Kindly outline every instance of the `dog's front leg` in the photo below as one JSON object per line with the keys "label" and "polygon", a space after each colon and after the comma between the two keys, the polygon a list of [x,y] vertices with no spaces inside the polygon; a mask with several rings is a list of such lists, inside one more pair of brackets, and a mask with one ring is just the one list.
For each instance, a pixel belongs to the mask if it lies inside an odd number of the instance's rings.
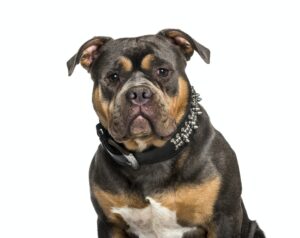
{"label": "dog's front leg", "polygon": [[111,237],[109,236],[111,232],[110,229],[111,231],[111,229],[107,223],[102,219],[104,218],[98,217],[97,223],[98,237],[98,238],[102,238]]}

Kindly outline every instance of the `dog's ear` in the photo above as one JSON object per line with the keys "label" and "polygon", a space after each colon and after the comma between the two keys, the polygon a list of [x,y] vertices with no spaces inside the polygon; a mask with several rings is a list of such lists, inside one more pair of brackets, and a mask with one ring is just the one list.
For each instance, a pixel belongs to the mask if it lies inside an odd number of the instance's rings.
{"label": "dog's ear", "polygon": [[196,41],[194,39],[184,32],[180,30],[174,29],[166,29],[159,32],[158,35],[161,35],[169,39],[173,44],[178,45],[184,54],[188,61],[193,54],[194,50],[201,56],[204,61],[208,64],[210,63],[210,50],[202,45]]}
{"label": "dog's ear", "polygon": [[80,63],[88,72],[90,69],[92,64],[96,58],[100,55],[99,51],[102,46],[108,41],[112,39],[113,38],[107,37],[103,37],[99,36],[91,39],[86,42],[80,47],[78,51],[71,59],[67,61],[68,73],[69,76],[71,76],[77,64],[80,62]]}

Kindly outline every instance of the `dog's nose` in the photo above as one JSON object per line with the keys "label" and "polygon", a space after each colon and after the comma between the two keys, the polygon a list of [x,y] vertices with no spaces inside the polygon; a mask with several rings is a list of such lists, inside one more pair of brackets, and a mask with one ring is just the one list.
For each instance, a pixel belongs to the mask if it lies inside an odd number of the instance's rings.
{"label": "dog's nose", "polygon": [[136,87],[132,88],[128,91],[126,96],[127,96],[128,101],[132,102],[134,104],[139,105],[143,105],[147,103],[151,98],[153,94],[151,90],[149,88],[145,87]]}

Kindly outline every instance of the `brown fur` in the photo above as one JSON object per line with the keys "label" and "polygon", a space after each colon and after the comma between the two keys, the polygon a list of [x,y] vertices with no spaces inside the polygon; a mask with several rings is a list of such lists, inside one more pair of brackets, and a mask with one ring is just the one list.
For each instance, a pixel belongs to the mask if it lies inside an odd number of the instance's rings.
{"label": "brown fur", "polygon": [[118,194],[114,194],[107,191],[102,190],[102,189],[95,185],[92,189],[92,192],[98,203],[101,207],[102,208],[104,213],[111,223],[123,228],[124,229],[126,229],[127,225],[121,217],[121,216],[112,212],[111,209],[114,207],[123,207],[127,206],[133,208],[144,208],[149,204],[144,199],[133,194],[124,194],[126,193]]}
{"label": "brown fur", "polygon": [[126,72],[130,72],[133,68],[133,67],[132,63],[130,59],[124,56],[121,56],[119,60],[119,62],[122,66],[122,67]]}
{"label": "brown fur", "polygon": [[190,185],[184,184],[161,194],[156,194],[152,197],[163,205],[171,210],[176,211],[178,221],[185,224],[202,225],[200,226],[208,225],[211,221],[213,213],[214,205],[218,196],[219,191],[221,183],[220,177],[216,177],[198,185]]}
{"label": "brown fur", "polygon": [[141,64],[141,68],[145,70],[149,70],[151,68],[151,64],[155,57],[153,54],[149,54],[147,55],[142,59]]}
{"label": "brown fur", "polygon": [[147,147],[151,145],[153,145],[157,147],[161,147],[167,142],[164,140],[159,139],[157,136],[151,136],[144,139],[130,139],[123,142],[122,142],[128,150],[135,151],[139,151],[140,145],[140,143],[144,143],[145,145],[145,147]]}
{"label": "brown fur", "polygon": [[185,113],[187,107],[188,99],[188,84],[186,80],[185,80],[181,77],[179,77],[178,82],[178,94],[173,98],[167,98],[167,100],[169,103],[169,113],[175,118],[177,125],[183,117]]}
{"label": "brown fur", "polygon": [[102,95],[101,86],[95,84],[94,88],[93,89],[93,95],[92,99],[94,108],[102,124],[105,128],[107,128],[110,117],[109,108],[109,103],[104,100],[103,99]]}
{"label": "brown fur", "polygon": [[121,228],[117,227],[113,227],[112,230],[112,237],[115,238],[127,238],[128,236],[126,234]]}

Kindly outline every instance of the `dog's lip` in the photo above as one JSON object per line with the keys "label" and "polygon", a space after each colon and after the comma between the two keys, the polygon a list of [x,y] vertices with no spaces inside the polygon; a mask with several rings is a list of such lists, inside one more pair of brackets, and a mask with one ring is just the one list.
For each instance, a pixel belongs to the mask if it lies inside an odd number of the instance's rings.
{"label": "dog's lip", "polygon": [[139,137],[145,137],[149,135],[153,130],[153,129],[149,120],[141,114],[139,114],[133,118],[129,124],[128,128],[131,135],[134,127],[133,127],[136,122],[139,124],[139,122],[141,123],[141,122],[145,124],[141,127],[143,128],[139,128],[139,125],[134,129],[146,129],[142,127],[144,126],[148,127],[148,131],[141,131],[136,134],[134,132],[134,136]]}
{"label": "dog's lip", "polygon": [[[154,131],[154,127],[152,123],[152,120],[140,110],[139,111],[139,112],[132,116],[132,117],[129,122],[128,120],[127,128],[127,132],[123,139],[125,140],[126,139],[130,139],[131,135],[130,130],[130,128],[136,119],[143,119],[147,120],[151,128],[152,134]],[[149,134],[147,135],[143,135],[140,137],[145,137],[149,136]]]}
{"label": "dog's lip", "polygon": [[[172,133],[171,133],[167,135],[161,136],[159,132],[158,132],[153,124],[153,122],[151,118],[146,114],[141,111],[139,113],[132,118],[128,124],[128,133],[126,134],[130,134],[129,129],[132,124],[133,121],[139,117],[145,118],[148,121],[152,131],[152,133],[156,134],[159,138],[163,140],[167,140],[171,139],[176,131],[175,129]],[[146,137],[150,135],[147,135],[143,137]],[[126,135],[125,137],[127,137]]]}
{"label": "dog's lip", "polygon": [[152,126],[152,122],[151,118],[142,112],[141,111],[135,115],[134,116],[129,122],[128,124],[129,128],[130,126],[133,122],[135,120],[138,118],[142,118],[146,119],[149,123],[151,127],[151,129],[153,129]]}
{"label": "dog's lip", "polygon": [[142,106],[138,106],[134,108],[136,109],[132,111],[132,115],[130,115],[130,120],[128,122],[128,126],[130,126],[134,120],[138,118],[139,117],[145,118],[147,120],[151,123],[151,121],[152,121],[150,116],[147,115],[144,111]]}

